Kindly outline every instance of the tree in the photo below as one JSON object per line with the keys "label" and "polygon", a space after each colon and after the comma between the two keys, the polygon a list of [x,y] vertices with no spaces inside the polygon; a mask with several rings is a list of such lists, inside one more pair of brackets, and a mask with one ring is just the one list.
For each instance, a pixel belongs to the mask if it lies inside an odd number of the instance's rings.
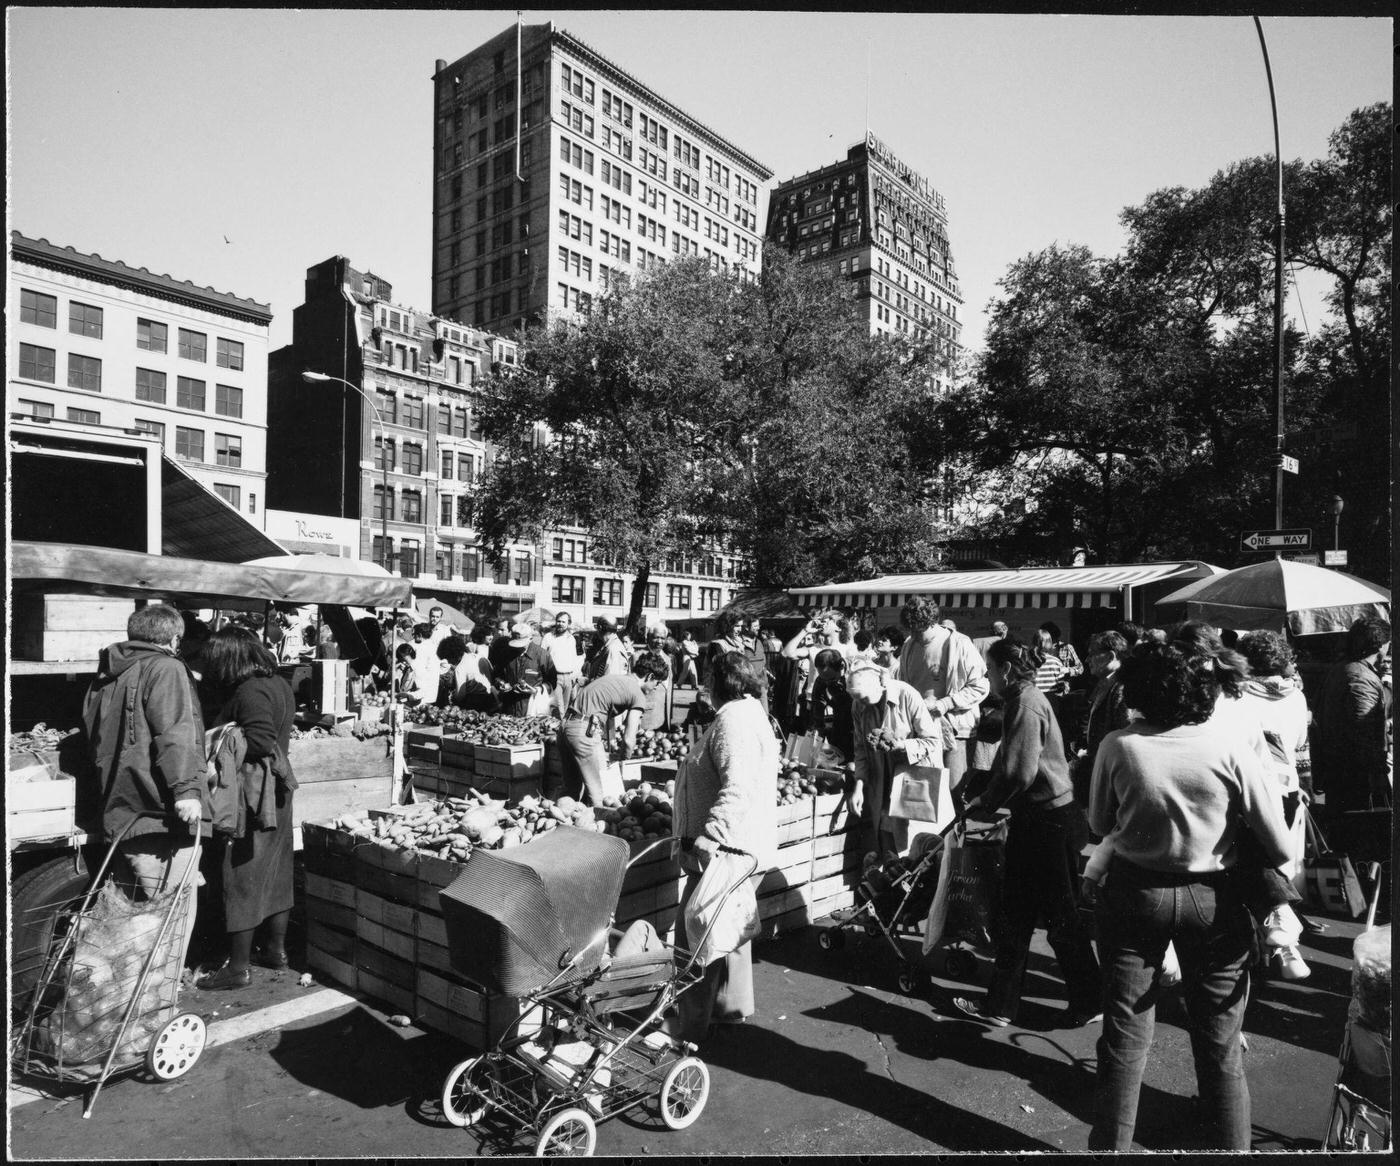
{"label": "tree", "polygon": [[498,451],[477,504],[478,529],[492,558],[514,539],[538,540],[560,526],[583,526],[598,560],[636,575],[627,624],[637,626],[649,576],[666,558],[698,554],[718,540],[751,558],[751,583],[793,586],[835,577],[856,578],[937,561],[937,535],[923,486],[931,472],[929,456],[905,440],[906,414],[923,403],[934,351],[872,338],[835,279],[771,251],[756,281],[715,274],[701,261],[682,261],[617,286],[577,322],[555,324],[527,335],[522,367],[495,375],[483,385],[482,429]]}

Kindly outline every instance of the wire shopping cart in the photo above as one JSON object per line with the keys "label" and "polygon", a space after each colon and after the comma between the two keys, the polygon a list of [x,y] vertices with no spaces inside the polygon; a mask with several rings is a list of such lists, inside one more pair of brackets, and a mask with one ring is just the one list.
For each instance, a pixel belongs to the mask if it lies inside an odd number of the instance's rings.
{"label": "wire shopping cart", "polygon": [[[159,1081],[182,1077],[198,1059],[206,1042],[206,1026],[201,1016],[177,1011],[182,975],[196,909],[200,844],[197,833],[190,854],[174,883],[149,902],[133,902],[110,875],[115,853],[137,819],[133,819],[110,845],[87,893],[76,907],[57,911],[49,949],[26,1011],[11,1039],[11,1066],[16,1075],[65,1084],[92,1084],[82,1115],[89,1118],[101,1089],[112,1075],[144,1068]],[[138,816],[166,818],[162,813]]]}

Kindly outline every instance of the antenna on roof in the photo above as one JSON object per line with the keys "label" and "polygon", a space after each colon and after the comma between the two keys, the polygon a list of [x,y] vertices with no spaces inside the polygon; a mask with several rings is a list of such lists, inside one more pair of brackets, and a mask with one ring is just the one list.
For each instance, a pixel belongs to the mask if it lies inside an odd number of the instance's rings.
{"label": "antenna on roof", "polygon": [[865,112],[865,128],[863,138],[868,138],[869,132],[870,81],[871,69],[871,43],[869,38],[867,38],[867,68],[866,89]]}

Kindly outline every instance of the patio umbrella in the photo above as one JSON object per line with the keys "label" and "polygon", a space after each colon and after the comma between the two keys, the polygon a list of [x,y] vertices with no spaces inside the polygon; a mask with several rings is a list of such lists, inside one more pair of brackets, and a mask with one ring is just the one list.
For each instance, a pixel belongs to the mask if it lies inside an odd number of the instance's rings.
{"label": "patio umbrella", "polygon": [[1160,599],[1159,605],[1184,602],[1190,618],[1237,631],[1262,630],[1286,630],[1294,635],[1344,632],[1358,618],[1375,616],[1390,619],[1390,590],[1338,571],[1289,560],[1272,559],[1221,574],[1204,581],[1196,581]]}
{"label": "patio umbrella", "polygon": [[521,621],[528,621],[533,620],[543,627],[554,622],[556,618],[555,613],[542,607],[534,607],[512,618]]}
{"label": "patio umbrella", "polygon": [[454,626],[465,633],[469,633],[475,626],[475,621],[464,612],[438,599],[427,597],[416,597],[416,610],[423,622],[427,622],[432,609],[438,608],[442,610],[444,622]]}

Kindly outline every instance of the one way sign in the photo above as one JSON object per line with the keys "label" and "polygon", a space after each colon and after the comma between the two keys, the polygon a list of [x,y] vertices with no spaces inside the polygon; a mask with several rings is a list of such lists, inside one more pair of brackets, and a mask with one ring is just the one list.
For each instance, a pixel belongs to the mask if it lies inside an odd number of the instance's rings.
{"label": "one way sign", "polygon": [[1312,545],[1312,530],[1308,528],[1264,530],[1244,532],[1241,536],[1241,549],[1245,551],[1287,550],[1310,550]]}

